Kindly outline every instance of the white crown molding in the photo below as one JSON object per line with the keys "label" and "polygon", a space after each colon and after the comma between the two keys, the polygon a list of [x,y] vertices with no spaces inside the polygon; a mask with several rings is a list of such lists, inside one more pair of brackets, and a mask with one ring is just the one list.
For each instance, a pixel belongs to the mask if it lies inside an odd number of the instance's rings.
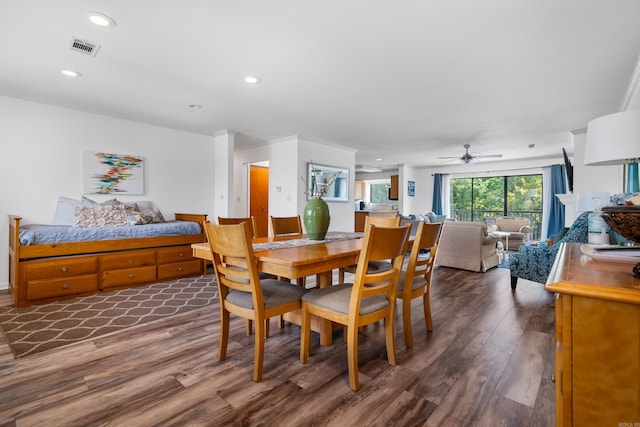
{"label": "white crown molding", "polygon": [[[620,109],[621,112],[626,111],[636,95],[640,95],[639,91],[640,83],[640,55],[636,62],[636,64],[633,73],[623,99]],[[638,102],[640,105],[640,100]]]}

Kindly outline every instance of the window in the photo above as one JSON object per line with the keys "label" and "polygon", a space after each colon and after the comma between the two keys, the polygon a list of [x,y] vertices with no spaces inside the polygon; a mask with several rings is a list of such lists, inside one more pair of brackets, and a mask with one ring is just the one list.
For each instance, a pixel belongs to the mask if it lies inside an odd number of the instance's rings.
{"label": "window", "polygon": [[390,182],[387,180],[386,182],[378,183],[370,183],[370,203],[377,203],[388,204],[392,202],[389,198]]}
{"label": "window", "polygon": [[542,174],[535,175],[524,175],[493,177],[465,178],[451,179],[450,187],[452,214],[456,220],[482,222],[489,218],[500,216],[515,216],[530,218],[533,231],[532,239],[540,239],[542,212]]}

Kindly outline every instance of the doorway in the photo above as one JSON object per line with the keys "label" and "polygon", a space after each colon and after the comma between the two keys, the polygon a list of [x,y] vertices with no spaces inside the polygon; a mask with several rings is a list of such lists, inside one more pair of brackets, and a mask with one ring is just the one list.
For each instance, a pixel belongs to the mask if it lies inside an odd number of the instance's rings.
{"label": "doorway", "polygon": [[269,185],[269,170],[268,166],[258,165],[249,165],[249,204],[250,216],[254,216],[256,221],[256,233],[258,237],[264,237],[268,236],[268,225]]}

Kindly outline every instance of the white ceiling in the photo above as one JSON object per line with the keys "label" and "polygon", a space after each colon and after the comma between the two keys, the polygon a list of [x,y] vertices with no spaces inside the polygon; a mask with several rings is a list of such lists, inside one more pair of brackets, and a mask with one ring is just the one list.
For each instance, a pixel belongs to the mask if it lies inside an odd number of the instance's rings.
{"label": "white ceiling", "polygon": [[[640,0],[392,0],[225,0],[0,0],[0,94],[210,135],[224,129],[238,131],[243,145],[295,135],[308,140],[356,149],[356,163],[386,166],[397,164],[420,166],[444,164],[438,157],[463,155],[463,144],[470,143],[472,152],[504,154],[502,161],[536,157],[558,157],[563,146],[572,152],[570,131],[583,129],[590,119],[626,108],[625,99],[637,92],[633,75],[640,52]],[[95,58],[69,50],[69,44],[73,36],[101,45]],[[114,29],[99,28],[88,21],[85,13],[94,9],[108,15],[118,23]],[[242,80],[248,74],[260,75],[262,84],[250,86]],[[81,72],[83,77],[72,79],[59,74],[66,67]],[[189,109],[189,104],[202,104],[202,110]],[[631,107],[640,108],[635,95]]]}

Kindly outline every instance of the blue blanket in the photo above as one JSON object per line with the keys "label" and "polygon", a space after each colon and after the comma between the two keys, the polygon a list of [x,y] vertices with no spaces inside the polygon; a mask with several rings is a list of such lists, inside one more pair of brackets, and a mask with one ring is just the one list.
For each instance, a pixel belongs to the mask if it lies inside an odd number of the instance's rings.
{"label": "blue blanket", "polygon": [[20,245],[48,244],[123,239],[192,234],[201,234],[201,228],[198,223],[190,221],[168,221],[163,223],[156,223],[141,225],[109,227],[90,227],[86,228],[58,225],[25,225],[20,227]]}

